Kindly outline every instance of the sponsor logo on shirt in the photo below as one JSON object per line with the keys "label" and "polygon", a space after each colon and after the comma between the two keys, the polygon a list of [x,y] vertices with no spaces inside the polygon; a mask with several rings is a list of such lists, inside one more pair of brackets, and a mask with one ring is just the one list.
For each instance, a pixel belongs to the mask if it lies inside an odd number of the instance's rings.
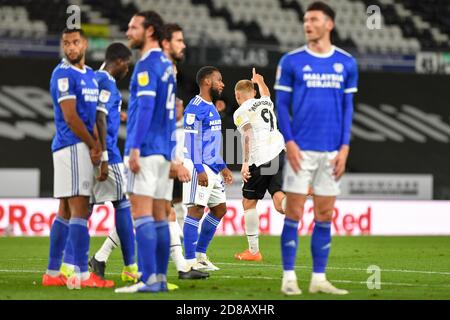
{"label": "sponsor logo on shirt", "polygon": [[341,89],[342,85],[341,85],[344,81],[344,77],[342,74],[328,73],[304,73],[303,76],[303,80],[308,88],[328,88]]}

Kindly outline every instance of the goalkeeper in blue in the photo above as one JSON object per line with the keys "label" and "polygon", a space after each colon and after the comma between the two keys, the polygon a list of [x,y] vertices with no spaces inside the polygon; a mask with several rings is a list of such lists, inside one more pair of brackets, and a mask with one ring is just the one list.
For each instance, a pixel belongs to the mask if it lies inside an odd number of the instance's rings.
{"label": "goalkeeper in blue", "polygon": [[281,236],[281,248],[283,267],[283,276],[281,290],[286,295],[301,295],[294,269],[298,244],[298,223],[302,218],[309,188],[313,190],[314,215],[315,223],[311,240],[311,249],[313,264],[313,271],[309,289],[310,294],[319,292],[342,295],[349,291],[336,288],[327,280],[325,274],[331,243],[331,223],[336,197],[340,193],[339,181],[345,170],[346,161],[348,156],[353,109],[353,95],[357,90],[358,71],[355,59],[348,53],[332,45],[330,35],[334,27],[335,12],[324,2],[314,2],[308,6],[304,16],[304,30],[307,41],[307,45],[286,54],[280,60],[275,84],[277,112],[281,131],[285,140],[288,160],[284,169],[283,188],[287,196],[284,226]]}

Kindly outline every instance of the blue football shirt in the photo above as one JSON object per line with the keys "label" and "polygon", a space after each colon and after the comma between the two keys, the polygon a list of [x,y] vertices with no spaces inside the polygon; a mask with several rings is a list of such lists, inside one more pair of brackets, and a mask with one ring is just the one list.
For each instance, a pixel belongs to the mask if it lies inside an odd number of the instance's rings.
{"label": "blue football shirt", "polygon": [[122,97],[115,80],[107,71],[103,70],[95,71],[99,92],[99,98],[97,110],[105,113],[106,115],[107,130],[106,143],[108,154],[109,164],[122,163],[122,157],[118,145],[118,139],[120,124],[120,116],[122,101]]}
{"label": "blue football shirt", "polygon": [[86,66],[82,70],[72,65],[64,59],[63,59],[53,71],[50,82],[50,91],[53,103],[56,132],[52,142],[52,151],[54,152],[65,147],[79,143],[82,140],[76,136],[71,130],[64,119],[63,113],[61,109],[60,103],[65,100],[72,99],[76,99],[76,110],[80,118],[86,126],[88,131],[92,134],[96,118],[96,111],[98,99],[98,85],[96,80],[94,71],[90,67]]}
{"label": "blue football shirt", "polygon": [[193,161],[195,168],[198,173],[205,171],[203,165],[208,165],[216,174],[226,167],[220,153],[221,149],[222,136],[221,127],[221,119],[214,104],[205,100],[198,95],[189,102],[186,107],[184,113],[185,143],[185,157]]}
{"label": "blue football shirt", "polygon": [[339,150],[342,144],[349,144],[350,128],[345,117],[350,117],[351,123],[351,114],[345,114],[345,95],[357,92],[358,69],[355,59],[348,53],[334,46],[328,54],[317,54],[308,49],[306,45],[301,48],[285,54],[281,59],[278,67],[275,88],[277,95],[277,100],[281,92],[290,93],[289,105],[291,117],[290,125],[292,132],[292,138],[287,133],[280,120],[280,130],[283,134],[286,141],[293,139],[302,150],[321,151],[332,151]]}
{"label": "blue football shirt", "polygon": [[[125,153],[127,156],[132,148],[139,148],[141,156],[162,155],[168,160],[172,160],[172,148],[171,139],[175,139],[174,131],[176,126],[175,113],[175,105],[176,83],[173,65],[171,61],[165,56],[160,48],[149,50],[139,61],[135,66],[131,79],[130,86],[130,94],[127,127],[127,137],[125,147]],[[149,107],[141,103],[151,103],[152,105],[148,112],[141,113],[145,107]],[[150,122],[148,126],[144,123],[146,120]],[[148,118],[142,118],[142,113]]]}

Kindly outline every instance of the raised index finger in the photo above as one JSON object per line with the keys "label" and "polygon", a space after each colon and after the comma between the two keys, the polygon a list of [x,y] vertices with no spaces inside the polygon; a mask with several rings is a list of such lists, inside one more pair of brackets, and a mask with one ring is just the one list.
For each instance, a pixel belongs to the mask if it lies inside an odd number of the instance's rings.
{"label": "raised index finger", "polygon": [[252,70],[253,78],[256,74],[256,71],[254,67],[253,66]]}

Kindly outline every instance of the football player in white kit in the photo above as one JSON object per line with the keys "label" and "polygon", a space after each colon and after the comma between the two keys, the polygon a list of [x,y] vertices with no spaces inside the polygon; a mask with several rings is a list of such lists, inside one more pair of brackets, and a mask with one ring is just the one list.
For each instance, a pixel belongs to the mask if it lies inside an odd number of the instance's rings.
{"label": "football player in white kit", "polygon": [[[270,93],[262,75],[256,73],[253,67],[253,75],[251,80],[240,80],[235,87],[235,96],[240,107],[233,113],[234,122],[240,133],[242,138],[243,160],[241,174],[244,183],[242,188],[245,225],[245,230],[250,248],[243,252],[235,254],[235,259],[249,261],[262,261],[262,256],[259,250],[259,218],[256,207],[258,200],[263,199],[267,190],[271,194],[276,211],[284,213],[285,194],[281,191],[282,187],[282,169],[284,161],[284,139],[277,127],[277,122],[274,111],[274,105],[270,98]],[[254,82],[258,85],[259,92],[261,97],[257,100]]]}

